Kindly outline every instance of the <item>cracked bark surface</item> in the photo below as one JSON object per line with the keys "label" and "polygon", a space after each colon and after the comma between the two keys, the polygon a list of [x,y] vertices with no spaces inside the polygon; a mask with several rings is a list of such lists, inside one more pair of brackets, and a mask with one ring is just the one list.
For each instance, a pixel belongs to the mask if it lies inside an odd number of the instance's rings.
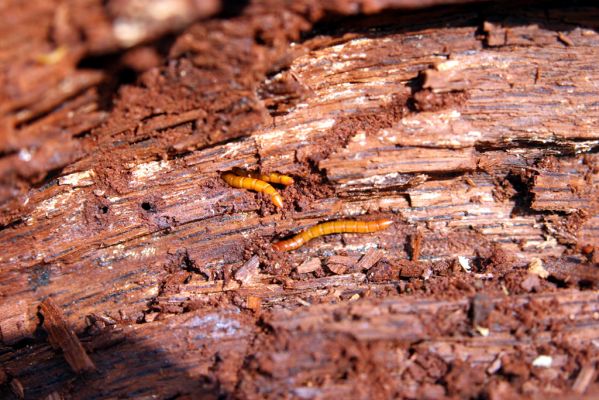
{"label": "cracked bark surface", "polygon": [[[331,10],[345,15],[411,5],[406,2],[373,2],[286,6],[277,2],[254,2],[235,17],[207,20],[193,25],[173,42],[163,66],[148,68],[132,86],[122,86],[111,110],[100,110],[96,91],[101,74],[72,67],[65,79],[91,78],[68,95],[63,108],[53,109],[65,96],[27,106],[27,115],[2,109],[11,118],[50,114],[18,130],[18,138],[0,161],[5,177],[26,177],[1,211],[4,228],[0,233],[0,321],[3,394],[28,397],[105,398],[119,396],[276,398],[286,394],[300,398],[381,398],[558,396],[575,393],[591,398],[599,390],[594,373],[598,352],[599,140],[599,40],[597,7],[530,7],[513,14],[494,4],[396,12],[329,20]],[[64,313],[63,322],[78,335],[98,372],[76,375],[39,328],[38,305],[48,297]],[[319,222],[343,218],[371,219],[392,218],[396,223],[388,230],[366,235],[341,234],[318,238],[293,253],[275,253],[269,244]],[[226,186],[219,175],[236,167],[293,175],[297,184],[280,191],[286,205],[280,212],[262,195]],[[63,121],[73,111],[78,123],[62,127],[68,141],[43,142],[32,152],[31,142],[54,121]],[[43,150],[56,157],[66,155],[58,164],[47,163]],[[551,356],[550,367],[535,366],[540,356]],[[44,175],[58,165],[55,176]],[[77,106],[90,112],[80,116]]]}

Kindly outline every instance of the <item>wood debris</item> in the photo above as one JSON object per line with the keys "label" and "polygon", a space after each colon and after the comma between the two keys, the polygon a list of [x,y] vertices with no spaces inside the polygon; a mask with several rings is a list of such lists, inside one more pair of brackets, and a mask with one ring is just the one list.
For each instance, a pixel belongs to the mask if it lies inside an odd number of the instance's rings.
{"label": "wood debris", "polygon": [[326,265],[329,270],[335,274],[339,275],[343,274],[351,268],[356,265],[356,258],[354,257],[342,256],[336,255],[328,258]]}
{"label": "wood debris", "polygon": [[529,263],[528,268],[528,273],[531,274],[536,275],[541,278],[545,279],[549,276],[549,272],[544,268],[542,260],[541,260],[537,258],[533,258]]}
{"label": "wood debris", "polygon": [[321,267],[321,262],[320,258],[316,257],[311,257],[307,259],[301,264],[296,268],[297,272],[301,274],[304,273],[308,273],[316,271],[320,269]]}
{"label": "wood debris", "polygon": [[256,282],[259,274],[259,270],[260,260],[258,256],[254,255],[239,268],[235,273],[235,280],[239,282],[242,286],[245,285],[250,285]]}
{"label": "wood debris", "polygon": [[366,252],[360,259],[358,263],[356,264],[355,269],[358,272],[362,272],[368,270],[376,264],[384,255],[383,251],[373,248],[369,248]]}
{"label": "wood debris", "polygon": [[578,374],[576,379],[571,389],[576,393],[580,394],[584,394],[591,383],[596,379],[597,373],[596,367],[596,363],[592,362],[593,363],[588,363],[583,366]]}
{"label": "wood debris", "polygon": [[66,320],[60,309],[56,306],[52,300],[48,298],[41,303],[40,308],[40,312],[44,318],[43,325],[49,336],[50,343],[55,347],[61,349],[68,364],[74,372],[79,373],[95,371],[96,367],[90,358],[76,335],[73,331],[67,324]]}

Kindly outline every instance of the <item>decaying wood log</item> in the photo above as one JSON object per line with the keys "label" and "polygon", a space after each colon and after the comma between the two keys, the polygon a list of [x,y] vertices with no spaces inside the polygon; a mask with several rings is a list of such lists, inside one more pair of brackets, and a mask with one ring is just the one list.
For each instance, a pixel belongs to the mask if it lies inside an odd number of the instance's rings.
{"label": "decaying wood log", "polygon": [[[0,214],[0,362],[5,394],[29,398],[64,395],[71,398],[156,397],[306,398],[410,398],[539,396],[598,393],[595,366],[599,356],[599,232],[599,53],[599,8],[533,7],[514,14],[498,5],[461,6],[328,21],[325,17],[377,12],[390,7],[413,7],[414,1],[304,2],[294,5],[255,1],[234,17],[198,22],[175,40],[164,65],[146,70],[135,85],[122,87],[111,110],[101,109],[98,89],[105,75],[76,66],[93,45],[27,76],[32,91],[23,90],[0,106],[1,151],[0,174],[3,208]],[[395,220],[391,228],[367,235],[338,234],[315,239],[294,252],[276,253],[270,244],[320,222],[344,218],[370,220],[384,217]],[[260,194],[228,186],[219,175],[234,168],[291,174],[297,184],[279,189],[285,204],[281,211]],[[40,336],[37,311],[41,302],[45,322],[74,330],[69,343],[60,344],[67,361]],[[34,76],[52,78],[42,87],[29,81]],[[77,376],[95,364],[97,373]]]}

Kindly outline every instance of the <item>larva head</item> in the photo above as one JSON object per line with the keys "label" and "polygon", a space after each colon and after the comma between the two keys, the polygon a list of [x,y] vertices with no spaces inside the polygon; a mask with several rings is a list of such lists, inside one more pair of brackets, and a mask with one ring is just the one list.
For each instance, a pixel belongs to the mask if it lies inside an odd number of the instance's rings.
{"label": "larva head", "polygon": [[280,177],[280,183],[286,186],[289,186],[294,184],[294,179],[291,177],[283,175],[283,176]]}
{"label": "larva head", "polygon": [[376,221],[379,228],[380,229],[382,230],[385,229],[390,226],[394,223],[394,221],[389,219],[381,219]]}

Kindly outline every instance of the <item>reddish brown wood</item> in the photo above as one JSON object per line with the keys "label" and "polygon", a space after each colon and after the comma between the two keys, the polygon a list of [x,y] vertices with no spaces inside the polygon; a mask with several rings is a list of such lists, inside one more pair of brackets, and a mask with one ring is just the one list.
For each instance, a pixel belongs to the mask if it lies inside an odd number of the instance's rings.
{"label": "reddish brown wood", "polygon": [[[174,397],[277,398],[281,397],[444,398],[586,396],[596,394],[599,235],[597,163],[599,140],[597,8],[534,6],[515,10],[503,3],[395,12],[386,8],[415,6],[414,1],[400,1],[302,2],[255,1],[234,14],[197,22],[174,40],[167,55],[159,41],[128,51],[108,33],[115,18],[133,18],[127,2],[80,2],[3,8],[0,19],[14,16],[18,23],[0,31],[0,204],[0,331],[1,397],[49,398]],[[392,228],[366,235],[346,233],[320,237],[289,253],[274,252],[271,244],[322,222],[340,219],[394,219]],[[281,211],[257,194],[229,187],[219,177],[234,168],[291,174],[296,183],[280,189],[285,206]],[[118,73],[89,56],[105,50],[139,74],[135,83],[119,86]],[[49,297],[56,305],[43,304],[44,326],[65,355],[52,348],[38,330],[38,305]],[[533,366],[539,356],[552,356],[550,367]],[[87,353],[98,371],[80,376],[76,372],[88,368]],[[52,61],[56,45],[66,44],[70,50]],[[149,40],[165,30],[162,24],[139,40]],[[90,12],[77,13],[84,3]]]}
{"label": "reddish brown wood", "polygon": [[96,367],[84,349],[76,334],[69,328],[61,311],[50,299],[45,299],[40,306],[40,312],[43,318],[43,325],[49,336],[49,340],[53,347],[61,349],[67,362],[74,372],[78,373],[95,371]]}

